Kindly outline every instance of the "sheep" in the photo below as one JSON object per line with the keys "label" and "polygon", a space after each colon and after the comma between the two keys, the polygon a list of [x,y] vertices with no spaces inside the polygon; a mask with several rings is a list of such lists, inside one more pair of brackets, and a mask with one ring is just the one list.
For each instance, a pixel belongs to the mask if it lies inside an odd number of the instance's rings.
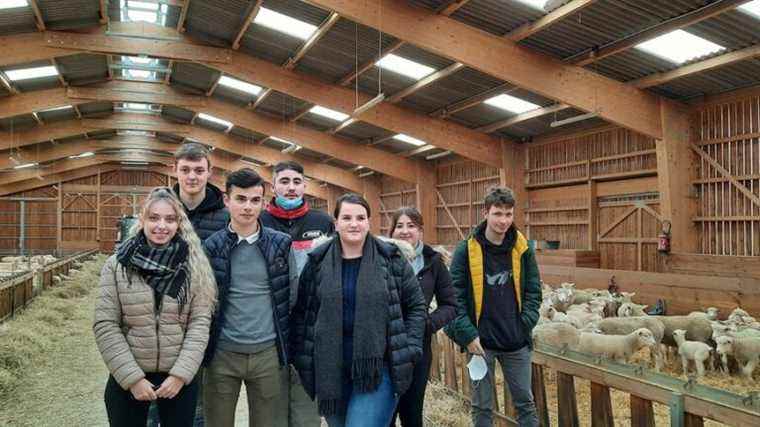
{"label": "sheep", "polygon": [[662,322],[650,316],[644,316],[640,317],[616,318],[609,318],[603,319],[595,325],[606,335],[623,335],[628,334],[640,328],[646,328],[652,332],[656,345],[652,347],[652,352],[651,356],[654,362],[655,371],[659,372],[662,367],[663,360],[660,345],[663,339],[665,329]]}
{"label": "sheep", "polygon": [[578,349],[578,343],[580,336],[580,331],[571,325],[564,323],[545,323],[535,327],[532,333],[533,339],[535,342],[549,345],[554,347],[561,348],[566,346],[572,350]]}
{"label": "sheep", "polygon": [[749,315],[744,309],[737,308],[729,315],[727,320],[733,324],[738,325],[744,325],[748,326],[756,322],[756,319]]}
{"label": "sheep", "polygon": [[710,357],[712,351],[712,347],[702,342],[686,340],[686,331],[682,329],[678,329],[673,332],[673,337],[678,346],[678,354],[680,355],[682,363],[683,374],[687,374],[689,361],[690,360],[694,361],[696,368],[698,377],[704,377],[705,363]]}
{"label": "sheep", "polygon": [[549,320],[553,323],[566,323],[576,328],[580,328],[584,326],[580,319],[573,317],[561,312],[557,311],[553,308],[548,311],[549,316]]}
{"label": "sheep", "polygon": [[643,347],[655,347],[655,340],[651,331],[646,328],[640,328],[627,335],[603,335],[584,332],[580,334],[579,345],[580,350],[596,355],[600,355],[611,358],[618,361],[623,361],[627,362],[633,354]]}
{"label": "sheep", "polygon": [[645,316],[649,315],[643,310],[648,306],[646,305],[641,305],[630,302],[625,302],[620,305],[617,312],[618,317],[624,317]]}
{"label": "sheep", "polygon": [[757,365],[760,354],[760,338],[739,338],[728,336],[716,337],[716,349],[724,365],[724,369],[727,369],[727,356],[732,355],[736,358],[737,362],[741,368],[741,374],[747,378],[751,378],[753,371]]}
{"label": "sheep", "polygon": [[671,347],[677,347],[676,343],[673,338],[673,332],[677,329],[681,329],[686,330],[686,336],[687,340],[708,343],[712,336],[713,330],[710,321],[702,318],[685,316],[648,316],[661,321],[665,328],[663,339],[663,343]]}
{"label": "sheep", "polygon": [[698,317],[705,318],[711,321],[715,321],[718,319],[719,309],[715,307],[708,307],[705,312],[696,311],[691,313],[687,316],[694,317]]}
{"label": "sheep", "polygon": [[573,288],[574,284],[563,283],[561,287],[555,290],[549,294],[549,298],[554,308],[559,311],[565,312],[569,306],[573,304],[574,301],[573,296]]}
{"label": "sheep", "polygon": [[566,315],[576,320],[575,325],[579,327],[582,327],[590,323],[600,321],[603,317],[603,313],[604,307],[596,305],[587,305],[579,306],[573,309],[568,309]]}

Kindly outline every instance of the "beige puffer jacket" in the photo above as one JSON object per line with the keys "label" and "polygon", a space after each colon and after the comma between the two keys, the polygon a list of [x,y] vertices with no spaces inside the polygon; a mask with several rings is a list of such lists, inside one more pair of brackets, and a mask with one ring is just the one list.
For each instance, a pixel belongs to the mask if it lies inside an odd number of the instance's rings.
{"label": "beige puffer jacket", "polygon": [[96,304],[93,328],[97,345],[108,369],[122,388],[126,390],[145,377],[145,372],[159,372],[178,377],[187,385],[192,381],[202,361],[208,341],[211,315],[211,307],[203,303],[191,293],[189,301],[179,316],[179,303],[174,299],[164,295],[160,315],[156,316],[154,308],[154,290],[137,274],[132,275],[130,286],[123,269],[113,255],[106,261],[100,276],[99,296]]}

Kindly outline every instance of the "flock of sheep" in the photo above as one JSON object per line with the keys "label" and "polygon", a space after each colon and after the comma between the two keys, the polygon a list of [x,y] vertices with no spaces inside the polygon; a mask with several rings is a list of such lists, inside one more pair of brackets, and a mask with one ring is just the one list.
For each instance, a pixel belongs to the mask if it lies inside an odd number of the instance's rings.
{"label": "flock of sheep", "polygon": [[613,294],[606,290],[589,289],[581,290],[569,283],[564,283],[556,289],[544,284],[544,299],[540,311],[541,317],[533,333],[534,341],[559,348],[566,348],[616,360],[628,362],[633,354],[645,347],[649,347],[655,370],[659,372],[673,353],[680,359],[683,373],[687,375],[690,362],[695,364],[697,376],[702,377],[706,369],[720,369],[727,374],[734,362],[743,376],[751,377],[760,357],[760,322],[738,307],[724,320],[718,320],[719,309],[711,307],[703,312],[693,312],[688,315],[672,316],[649,315],[643,310],[647,307],[632,302],[633,293],[622,292]]}

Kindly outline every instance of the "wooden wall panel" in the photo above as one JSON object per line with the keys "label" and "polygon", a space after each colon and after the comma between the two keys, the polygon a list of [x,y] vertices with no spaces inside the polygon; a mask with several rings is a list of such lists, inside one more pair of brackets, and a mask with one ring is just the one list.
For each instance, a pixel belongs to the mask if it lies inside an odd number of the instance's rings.
{"label": "wooden wall panel", "polygon": [[608,269],[650,271],[654,272],[663,271],[664,257],[657,252],[657,239],[662,229],[662,224],[659,218],[659,201],[657,193],[642,193],[638,194],[601,197],[597,199],[598,206],[597,213],[599,232],[598,243],[600,254],[600,268]]}
{"label": "wooden wall panel", "polygon": [[536,188],[586,182],[590,180],[606,180],[648,175],[655,175],[657,167],[656,161],[655,140],[630,130],[607,126],[603,128],[574,135],[547,138],[542,142],[529,145],[527,153],[526,188]]}
{"label": "wooden wall panel", "polygon": [[699,249],[702,254],[749,256],[760,256],[760,95],[751,93],[720,102],[698,106],[695,116],[695,140],[692,146],[698,157],[696,187],[698,195],[698,213],[695,219],[696,231],[699,235]]}
{"label": "wooden wall panel", "polygon": [[396,209],[407,206],[416,207],[416,184],[396,179],[388,176],[383,176],[380,181],[381,189],[380,202],[381,200],[381,234],[386,235],[390,226],[391,216]]}
{"label": "wooden wall panel", "polygon": [[453,245],[467,236],[474,227],[482,221],[483,198],[488,188],[500,184],[499,169],[470,161],[457,160],[453,162],[439,164],[437,168],[438,180],[437,190],[440,195],[437,207],[437,222],[438,243],[444,245]]}

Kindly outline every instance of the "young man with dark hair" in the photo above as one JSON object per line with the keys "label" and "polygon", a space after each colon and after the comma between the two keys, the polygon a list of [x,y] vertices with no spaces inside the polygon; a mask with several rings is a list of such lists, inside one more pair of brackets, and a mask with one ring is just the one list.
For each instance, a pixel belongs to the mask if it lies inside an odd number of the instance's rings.
{"label": "young man with dark hair", "polygon": [[259,218],[265,202],[263,180],[253,169],[243,168],[228,175],[224,202],[230,213],[230,223],[228,227],[215,233],[203,243],[214,272],[218,289],[218,303],[212,322],[209,341],[204,360],[206,368],[204,386],[204,402],[205,418],[209,425],[216,427],[234,427],[235,410],[242,381],[246,387],[251,425],[272,426],[286,426],[288,409],[288,350],[290,295],[291,283],[296,280],[294,260],[290,252],[291,240],[288,235],[263,226]]}
{"label": "young man with dark hair", "polygon": [[517,412],[517,422],[522,427],[539,425],[531,387],[531,356],[532,344],[531,333],[538,320],[538,310],[542,299],[539,273],[533,250],[525,237],[513,224],[515,200],[512,190],[505,187],[495,187],[485,195],[484,220],[467,239],[459,243],[454,252],[450,270],[453,284],[458,294],[457,316],[447,328],[447,333],[472,356],[484,356],[489,371],[483,380],[472,383],[472,418],[475,427],[493,426],[494,359],[498,360],[507,383]]}
{"label": "young man with dark hair", "polygon": [[181,145],[174,155],[175,162],[174,169],[178,183],[174,186],[174,192],[178,195],[195,230],[202,241],[217,231],[224,228],[229,221],[229,215],[224,205],[222,191],[208,181],[212,172],[208,151],[202,144],[192,142]]}
{"label": "young man with dark hair", "polygon": [[[261,215],[261,221],[264,226],[289,234],[292,240],[292,249],[295,257],[298,274],[302,270],[306,262],[308,253],[313,248],[314,240],[322,236],[331,235],[334,231],[334,221],[327,213],[312,209],[304,199],[306,184],[303,166],[294,161],[285,161],[275,165],[273,173],[273,183],[274,195],[266,210]],[[294,369],[290,372],[289,423],[290,427],[318,427],[321,423],[316,404],[306,394]],[[292,288],[291,293],[291,301],[295,305],[297,288]]]}

